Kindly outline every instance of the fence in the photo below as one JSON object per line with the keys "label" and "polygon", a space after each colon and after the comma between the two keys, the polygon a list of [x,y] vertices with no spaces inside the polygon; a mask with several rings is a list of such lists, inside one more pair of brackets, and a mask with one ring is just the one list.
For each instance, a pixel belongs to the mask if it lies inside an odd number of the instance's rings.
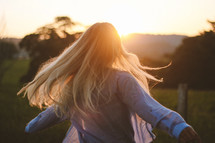
{"label": "fence", "polygon": [[180,115],[186,120],[187,120],[187,100],[188,88],[187,84],[179,84],[178,89],[178,103],[177,110]]}

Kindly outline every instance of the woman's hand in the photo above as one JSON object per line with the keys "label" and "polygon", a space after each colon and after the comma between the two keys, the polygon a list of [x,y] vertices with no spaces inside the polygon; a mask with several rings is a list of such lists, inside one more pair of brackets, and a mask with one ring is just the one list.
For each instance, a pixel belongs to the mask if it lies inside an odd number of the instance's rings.
{"label": "woman's hand", "polygon": [[196,133],[192,127],[188,127],[184,129],[179,136],[179,143],[202,143],[200,138],[197,133]]}

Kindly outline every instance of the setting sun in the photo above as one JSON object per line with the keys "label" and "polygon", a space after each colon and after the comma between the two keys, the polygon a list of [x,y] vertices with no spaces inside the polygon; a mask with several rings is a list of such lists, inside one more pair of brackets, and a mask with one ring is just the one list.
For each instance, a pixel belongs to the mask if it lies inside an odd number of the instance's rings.
{"label": "setting sun", "polygon": [[137,32],[141,26],[142,26],[140,21],[141,17],[136,10],[131,7],[130,7],[126,5],[115,5],[109,9],[105,15],[105,19],[104,20],[113,24],[116,28],[120,36],[125,36],[131,33]]}

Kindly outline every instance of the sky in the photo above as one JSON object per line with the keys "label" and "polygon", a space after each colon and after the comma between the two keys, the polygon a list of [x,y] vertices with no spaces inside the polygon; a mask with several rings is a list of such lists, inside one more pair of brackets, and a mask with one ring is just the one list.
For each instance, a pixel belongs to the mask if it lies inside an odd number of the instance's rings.
{"label": "sky", "polygon": [[4,36],[21,38],[33,32],[38,28],[46,24],[53,22],[55,17],[60,16],[69,16],[74,21],[79,22],[85,25],[90,25],[99,22],[109,22],[113,24],[121,35],[125,35],[129,33],[159,34],[177,34],[190,36],[194,36],[205,30],[211,29],[207,21],[208,20],[215,21],[215,0],[0,0],[0,31],[4,26]]}

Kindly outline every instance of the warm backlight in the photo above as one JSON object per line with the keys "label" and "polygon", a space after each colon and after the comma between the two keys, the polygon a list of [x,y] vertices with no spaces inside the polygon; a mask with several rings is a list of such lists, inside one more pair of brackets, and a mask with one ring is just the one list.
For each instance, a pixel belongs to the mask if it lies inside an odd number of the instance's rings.
{"label": "warm backlight", "polygon": [[140,21],[141,17],[136,10],[128,6],[122,5],[115,6],[111,7],[107,12],[105,16],[105,21],[112,23],[116,28],[120,36],[125,36],[131,33],[138,32],[138,28],[140,28],[141,24],[139,21]]}

